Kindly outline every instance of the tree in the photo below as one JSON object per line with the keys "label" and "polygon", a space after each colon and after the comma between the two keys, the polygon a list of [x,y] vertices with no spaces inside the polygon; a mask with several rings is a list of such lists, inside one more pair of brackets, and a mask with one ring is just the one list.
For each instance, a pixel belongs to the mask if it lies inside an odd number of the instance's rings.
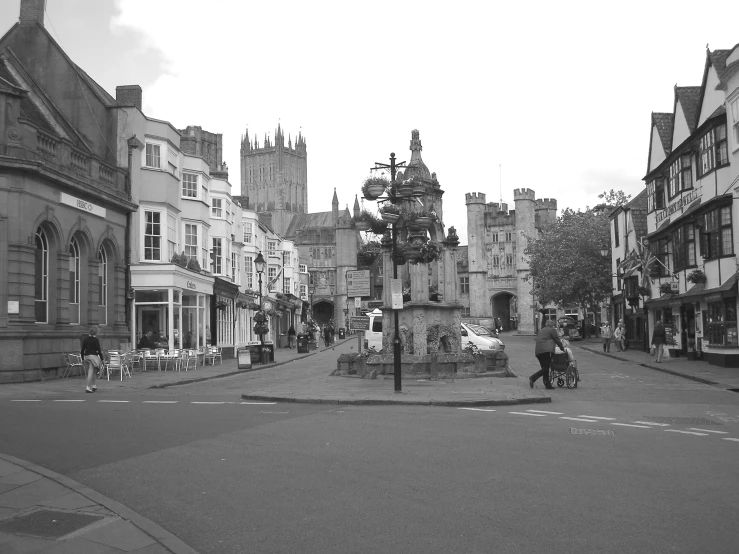
{"label": "tree", "polygon": [[615,208],[623,205],[630,201],[632,195],[626,195],[622,190],[616,191],[612,188],[610,191],[599,194],[597,197],[603,201],[594,209],[605,207]]}
{"label": "tree", "polygon": [[541,305],[553,303],[560,307],[577,306],[583,310],[583,314],[593,310],[612,293],[610,257],[601,255],[601,249],[608,249],[610,243],[608,214],[596,209],[576,212],[569,208],[564,210],[555,222],[544,228],[538,237],[528,237],[528,245],[524,253],[529,259],[529,275],[525,278],[532,281],[532,293]]}

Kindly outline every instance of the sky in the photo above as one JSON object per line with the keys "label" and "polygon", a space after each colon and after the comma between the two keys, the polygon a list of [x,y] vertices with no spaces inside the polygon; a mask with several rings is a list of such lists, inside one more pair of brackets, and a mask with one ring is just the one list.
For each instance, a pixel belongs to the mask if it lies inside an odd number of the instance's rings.
{"label": "sky", "polygon": [[[557,198],[559,208],[583,209],[598,204],[598,194],[615,188],[633,196],[643,190],[649,144],[651,112],[672,112],[675,86],[700,86],[708,44],[710,49],[730,49],[738,42],[736,2],[623,1],[618,3],[567,0],[519,2],[407,0],[361,2],[331,1],[159,0],[47,0],[45,25],[67,54],[114,97],[116,85],[139,84],[143,90],[143,112],[150,117],[171,122],[178,129],[192,124],[223,135],[224,156],[235,195],[240,193],[240,145],[243,134],[274,137],[278,122],[287,136],[301,132],[307,141],[309,212],[329,211],[335,188],[342,208],[353,203],[374,162],[388,163],[392,151],[399,161],[410,160],[411,130],[419,129],[423,160],[444,189],[444,225],[455,226],[463,244],[467,243],[465,192],[483,192],[489,202],[505,202],[512,210],[514,188],[531,188],[538,198]],[[20,0],[0,1],[0,32],[5,33],[18,19]],[[375,203],[364,200],[364,208],[375,210]]]}

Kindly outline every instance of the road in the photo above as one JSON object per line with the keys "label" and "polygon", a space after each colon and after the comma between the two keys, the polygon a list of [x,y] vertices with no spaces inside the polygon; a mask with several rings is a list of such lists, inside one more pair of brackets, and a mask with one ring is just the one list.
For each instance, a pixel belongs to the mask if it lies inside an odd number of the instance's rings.
{"label": "road", "polygon": [[[551,553],[633,552],[736,553],[739,535],[735,521],[739,508],[739,395],[587,352],[575,347],[583,381],[578,390],[555,389],[552,404],[468,409],[442,407],[305,405],[243,403],[239,396],[247,381],[280,379],[280,368],[169,389],[83,396],[45,397],[37,402],[24,402],[22,390],[0,394],[0,451],[58,471],[122,503],[168,529],[201,553],[368,552],[446,553],[450,552]],[[521,376],[534,372],[531,338],[505,337],[512,364]],[[337,353],[329,351],[299,362],[329,365]]]}

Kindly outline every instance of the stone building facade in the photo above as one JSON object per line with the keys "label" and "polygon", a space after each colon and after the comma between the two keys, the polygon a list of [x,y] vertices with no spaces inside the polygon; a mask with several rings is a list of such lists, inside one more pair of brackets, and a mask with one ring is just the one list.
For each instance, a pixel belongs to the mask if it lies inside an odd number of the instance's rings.
{"label": "stone building facade", "polygon": [[509,210],[506,203],[487,203],[485,193],[466,193],[468,243],[465,252],[461,246],[458,265],[459,291],[463,317],[484,323],[499,316],[505,330],[516,329],[522,333],[532,333],[537,329],[539,310],[531,294],[532,284],[525,280],[529,267],[523,254],[527,246],[528,237],[535,236],[539,228],[556,220],[557,200],[548,198],[536,199],[535,191],[530,189],[514,189],[515,210]]}
{"label": "stone building facade", "polygon": [[257,138],[251,139],[247,130],[241,141],[241,196],[248,198],[248,204],[243,208],[272,213],[272,227],[279,235],[284,235],[294,217],[308,212],[307,176],[307,145],[302,133],[297,134],[294,146],[291,137],[287,137],[287,146],[282,128],[278,125],[275,135],[274,142],[266,135],[261,147]]}

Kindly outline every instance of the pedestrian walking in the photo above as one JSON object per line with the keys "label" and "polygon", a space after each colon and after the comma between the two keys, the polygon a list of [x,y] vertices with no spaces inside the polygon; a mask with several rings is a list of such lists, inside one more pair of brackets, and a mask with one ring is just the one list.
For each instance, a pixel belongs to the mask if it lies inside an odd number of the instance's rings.
{"label": "pedestrian walking", "polygon": [[610,346],[613,335],[613,331],[609,323],[607,322],[602,325],[601,335],[603,339],[603,352],[610,352]]}
{"label": "pedestrian walking", "polygon": [[621,328],[617,325],[613,332],[613,339],[616,345],[618,351],[621,351],[621,336],[622,332]]}
{"label": "pedestrian walking", "polygon": [[324,343],[327,348],[330,345],[331,335],[330,325],[325,325],[323,329],[323,331]]}
{"label": "pedestrian walking", "polygon": [[547,320],[546,324],[538,333],[536,338],[535,355],[539,361],[541,369],[537,372],[529,377],[530,387],[533,388],[535,381],[542,376],[546,389],[555,389],[550,380],[550,373],[551,357],[555,350],[555,345],[559,347],[562,351],[565,351],[565,347],[555,328],[555,322],[552,320]]}
{"label": "pedestrian walking", "polygon": [[623,319],[620,319],[618,325],[620,331],[620,335],[619,344],[621,351],[625,351],[627,348],[627,335],[626,330]]}
{"label": "pedestrian walking", "polygon": [[288,330],[289,349],[290,348],[295,348],[296,332],[296,331],[293,325],[291,324]]}
{"label": "pedestrian walking", "polygon": [[652,339],[652,343],[656,351],[656,363],[661,363],[663,355],[664,348],[666,341],[666,334],[664,324],[658,320],[655,324]]}
{"label": "pedestrian walking", "polygon": [[96,337],[97,331],[97,327],[93,326],[89,328],[89,335],[83,340],[81,348],[81,356],[84,362],[87,371],[86,388],[86,393],[92,393],[97,390],[96,381],[96,372],[101,368],[102,364],[103,355],[98,338]]}

